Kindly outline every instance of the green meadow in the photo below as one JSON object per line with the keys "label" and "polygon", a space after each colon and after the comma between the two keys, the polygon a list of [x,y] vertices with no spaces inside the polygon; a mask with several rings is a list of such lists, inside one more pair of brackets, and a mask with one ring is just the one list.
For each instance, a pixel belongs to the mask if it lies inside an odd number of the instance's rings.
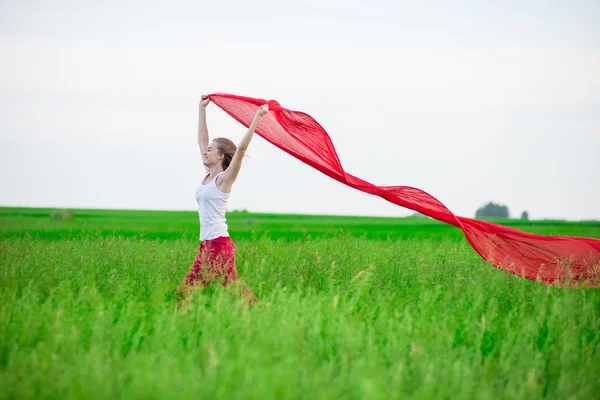
{"label": "green meadow", "polygon": [[[484,262],[470,247],[459,230],[424,217],[393,218],[280,215],[232,212],[227,215],[231,235],[237,246],[236,265],[241,276],[261,300],[251,307],[216,282],[195,294],[187,311],[179,310],[173,294],[198,252],[198,218],[196,212],[72,210],[73,219],[51,219],[52,209],[0,208],[0,399],[113,398],[144,399],[248,398],[253,399],[516,399],[591,399],[600,397],[600,289],[569,289],[550,287],[505,273]],[[508,220],[499,222],[528,232],[600,238],[600,222],[528,221]]]}

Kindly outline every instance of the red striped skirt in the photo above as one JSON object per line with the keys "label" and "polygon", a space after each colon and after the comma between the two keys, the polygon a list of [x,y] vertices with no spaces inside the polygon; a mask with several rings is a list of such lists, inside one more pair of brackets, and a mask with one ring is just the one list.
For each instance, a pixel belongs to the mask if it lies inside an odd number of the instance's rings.
{"label": "red striped skirt", "polygon": [[230,237],[218,237],[218,238],[207,240],[201,242],[199,254],[194,261],[192,266],[185,278],[186,285],[193,286],[199,284],[206,286],[215,279],[223,278],[223,286],[228,286],[231,282],[239,280],[239,276],[235,264],[235,256],[236,248],[234,243]]}

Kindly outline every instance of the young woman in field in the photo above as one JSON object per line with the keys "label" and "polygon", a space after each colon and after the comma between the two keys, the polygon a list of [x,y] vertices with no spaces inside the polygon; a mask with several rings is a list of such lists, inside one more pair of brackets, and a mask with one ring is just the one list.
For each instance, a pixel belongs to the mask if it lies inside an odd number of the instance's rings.
{"label": "young woman in field", "polygon": [[258,109],[251,125],[237,147],[231,140],[224,138],[216,138],[210,143],[206,121],[206,107],[211,100],[202,96],[199,107],[198,142],[206,172],[196,192],[196,199],[198,204],[200,221],[200,251],[191,268],[177,292],[178,296],[187,296],[193,287],[204,287],[216,279],[222,279],[223,287],[234,283],[240,291],[242,297],[250,304],[256,301],[256,297],[240,278],[235,266],[235,246],[229,235],[225,217],[226,207],[232,187],[238,175],[244,156],[260,118],[268,112],[268,105],[264,105]]}

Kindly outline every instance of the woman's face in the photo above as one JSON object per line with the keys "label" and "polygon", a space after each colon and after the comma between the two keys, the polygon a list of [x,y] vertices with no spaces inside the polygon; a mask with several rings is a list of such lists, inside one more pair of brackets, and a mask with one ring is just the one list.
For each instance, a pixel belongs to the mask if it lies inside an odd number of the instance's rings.
{"label": "woman's face", "polygon": [[223,157],[223,155],[218,153],[217,143],[213,142],[211,142],[207,148],[203,155],[203,162],[205,166],[213,165],[217,164]]}

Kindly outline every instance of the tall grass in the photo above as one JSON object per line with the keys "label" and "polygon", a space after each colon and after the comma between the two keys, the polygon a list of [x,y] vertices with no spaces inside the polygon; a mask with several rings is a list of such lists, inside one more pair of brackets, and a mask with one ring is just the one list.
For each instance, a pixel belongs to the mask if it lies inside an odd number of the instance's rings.
{"label": "tall grass", "polygon": [[370,240],[341,236],[293,241],[238,240],[237,268],[261,301],[249,309],[229,291],[214,284],[194,296],[189,313],[178,311],[173,294],[197,253],[194,240],[155,240],[92,236],[59,241],[18,237],[2,239],[0,247],[0,396],[5,398],[253,398],[257,399],[316,398],[593,398],[600,393],[600,292],[594,289],[569,290],[548,287],[504,273],[481,261],[464,240]]}

